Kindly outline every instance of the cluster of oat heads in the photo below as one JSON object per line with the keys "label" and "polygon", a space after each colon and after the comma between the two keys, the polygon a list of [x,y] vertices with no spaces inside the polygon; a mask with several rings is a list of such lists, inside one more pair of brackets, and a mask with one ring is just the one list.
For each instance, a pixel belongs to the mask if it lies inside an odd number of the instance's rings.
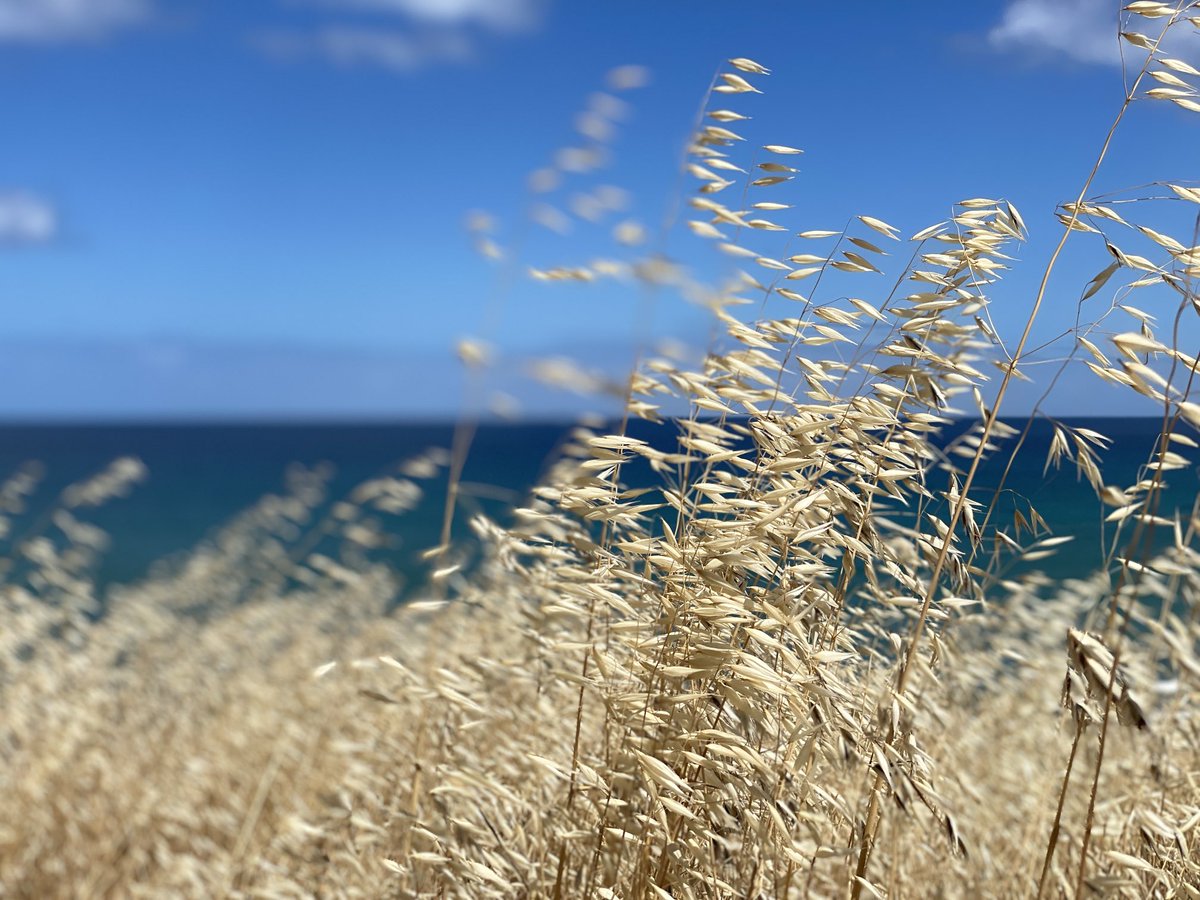
{"label": "cluster of oat heads", "polygon": [[[502,596],[516,589],[525,650],[500,665],[472,659],[468,693],[451,666],[439,668],[435,719],[444,735],[516,735],[515,743],[444,747],[427,804],[411,796],[418,849],[387,864],[411,891],[532,896],[783,896],[845,889],[880,895],[914,877],[960,892],[1033,890],[1035,842],[985,828],[988,790],[1050,823],[1027,777],[1006,778],[993,753],[984,767],[961,733],[1023,718],[1029,734],[1012,763],[1055,728],[1045,709],[1061,682],[1066,629],[1099,584],[1030,609],[1028,586],[993,576],[1004,554],[1045,555],[1061,540],[1038,535],[1044,524],[1032,508],[1009,529],[990,524],[992,505],[969,494],[975,462],[1012,433],[982,401],[983,363],[997,338],[987,314],[988,294],[1009,260],[1004,247],[1025,231],[1018,212],[1002,201],[974,197],[957,205],[950,221],[918,232],[913,257],[883,288],[866,281],[853,298],[821,286],[834,278],[881,277],[896,228],[864,215],[851,228],[792,231],[785,201],[759,198],[794,178],[799,148],[773,143],[744,160],[738,124],[747,117],[722,95],[693,140],[686,171],[698,180],[689,229],[747,267],[704,294],[729,336],[693,371],[664,359],[650,360],[633,379],[633,415],[656,419],[667,396],[691,405],[670,449],[627,435],[582,431],[509,533],[476,523],[494,541],[497,569],[444,614],[447,628],[506,619]],[[972,395],[985,421],[942,454],[930,440],[955,395]],[[1167,872],[1124,850],[1136,835],[1123,828],[1100,862],[1103,884],[1131,887],[1138,872]],[[1096,473],[1103,435],[1062,430],[1053,451]],[[713,95],[757,94],[765,66],[737,58]],[[783,315],[746,321],[731,310],[751,300],[773,313],[779,298]],[[1009,614],[990,629],[971,611],[986,603]],[[1195,873],[1185,855],[1171,862],[1177,887]],[[964,640],[950,642],[942,626],[965,615]],[[892,691],[890,670],[902,661],[909,690]],[[652,490],[624,477],[638,468],[655,474]],[[1033,640],[1056,615],[1061,624],[1053,641]],[[1020,351],[1000,361],[1003,373],[1019,376]],[[1029,548],[1020,542],[1022,525],[1040,539]],[[1131,706],[1123,675],[1115,703]],[[822,349],[839,343],[853,349],[839,358]],[[796,253],[795,238],[816,243],[811,253]],[[1161,751],[1180,750],[1173,734]]]}
{"label": "cluster of oat heads", "polygon": [[[1028,376],[1026,342],[1002,336],[988,309],[1026,224],[1005,200],[971,197],[910,238],[870,213],[839,227],[796,221],[801,147],[746,139],[771,72],[757,61],[736,57],[715,78],[682,167],[692,186],[679,239],[711,245],[725,265],[716,284],[656,253],[630,260],[642,235],[617,227],[621,264],[535,265],[534,279],[583,282],[612,273],[707,304],[721,335],[693,366],[677,354],[647,358],[628,381],[628,418],[663,422],[657,431],[580,425],[508,529],[477,515],[471,522],[486,555],[473,569],[444,541],[430,552],[434,591],[385,615],[392,582],[368,552],[384,538],[384,517],[413,509],[421,481],[449,466],[451,513],[468,439],[451,456],[431,453],[328,504],[321,472],[295,473],[288,494],[265,500],[176,570],[125,592],[99,617],[86,571],[103,539],[86,524],[86,505],[124,484],[114,475],[64,495],[58,512],[17,543],[18,563],[6,574],[0,745],[7,810],[0,814],[0,886],[17,896],[117,896],[161,892],[195,896],[686,898],[847,896],[1197,896],[1200,750],[1194,695],[1200,676],[1200,511],[1166,507],[1166,479],[1193,463],[1200,406],[1190,393],[1197,360],[1181,351],[1177,321],[1196,314],[1196,240],[1165,225],[1200,197],[1190,184],[1161,184],[1150,197],[1092,196],[1091,181],[1062,212],[1065,234],[1096,241],[1106,266],[1080,293],[1112,302],[1078,329],[1067,359],[1157,405],[1164,427],[1135,482],[1117,485],[1104,478],[1105,435],[1057,422],[1046,467],[1071,465],[1095,488],[1108,558],[1092,578],[1058,583],[1009,568],[1046,557],[1062,543],[1030,502],[1000,502],[1005,482],[978,485],[980,459],[1006,470],[1025,435],[997,418],[1009,381]],[[625,91],[645,79],[640,69],[622,69],[579,119],[580,142],[532,180],[539,225],[607,221],[618,195],[563,186],[603,165]],[[1146,96],[1190,109],[1188,91],[1197,72],[1129,24],[1124,41],[1146,55],[1124,105]],[[564,359],[540,363],[539,377],[587,392],[622,390]],[[0,489],[0,513],[15,535],[38,473],[23,470]],[[1191,8],[1134,2],[1127,15],[1186,29]],[[481,252],[518,264],[489,219],[472,222]],[[458,355],[481,378],[495,354],[484,340],[465,339]],[[979,417],[950,442],[938,437],[957,413]]]}
{"label": "cluster of oat heads", "polygon": [[[796,872],[807,868],[806,884],[837,882],[857,854],[854,893],[886,890],[866,876],[879,826],[881,792],[903,810],[927,809],[926,841],[944,827],[951,850],[966,850],[959,826],[935,786],[933,757],[918,744],[918,719],[941,723],[954,713],[927,681],[939,659],[965,649],[943,647],[938,623],[1016,585],[993,581],[985,546],[1021,553],[1020,530],[1045,524],[1032,508],[1009,529],[987,528],[994,507],[968,496],[978,460],[1009,432],[979,395],[981,351],[997,339],[987,316],[987,290],[1007,265],[1003,246],[1025,228],[1011,205],[980,197],[962,202],[950,222],[918,233],[916,259],[881,300],[822,301],[819,287],[829,274],[881,275],[884,250],[865,233],[816,229],[797,233],[803,239],[832,241],[832,249],[792,255],[751,246],[754,232],[790,232],[778,219],[790,205],[753,196],[793,179],[797,169],[773,158],[799,155],[795,146],[766,144],[764,161],[743,161],[735,154],[743,112],[722,106],[696,135],[687,169],[699,182],[691,231],[755,265],[708,294],[732,341],[695,372],[655,359],[633,381],[643,417],[656,415],[656,397],[673,394],[693,405],[673,453],[621,435],[581,437],[578,465],[541,491],[520,532],[530,559],[549,552],[550,622],[568,629],[555,657],[578,656],[577,669],[558,670],[558,679],[579,682],[570,764],[557,763],[566,781],[567,830],[556,858],[556,892],[611,886],[676,895],[790,890]],[[928,440],[950,398],[969,387],[985,423],[953,448],[972,462],[965,473],[936,456]],[[1056,434],[1052,456],[1069,455],[1104,497],[1115,497],[1099,477],[1103,435],[1065,427]],[[798,315],[746,322],[727,311],[755,294],[799,303]],[[827,790],[857,763],[877,781],[864,822],[859,802]],[[753,60],[737,59],[713,93],[760,94],[753,77],[770,73]],[[854,665],[867,659],[885,669],[901,659],[899,687],[876,708],[877,683]],[[644,461],[664,482],[656,497],[624,484],[622,471]],[[604,712],[604,757],[588,757],[587,731],[597,703]],[[1004,658],[971,661],[978,690],[1004,671]],[[581,828],[576,809],[591,792],[603,815]],[[809,349],[839,343],[855,347],[849,363]],[[1020,348],[998,363],[1006,379],[1020,376]],[[864,215],[857,222],[889,239],[897,229]],[[1106,705],[1136,709],[1122,681]],[[1030,560],[1049,552],[1060,539],[1042,538],[1027,553]],[[930,487],[933,467],[948,469],[949,488]],[[1181,460],[1159,454],[1152,464],[1156,472]],[[1125,872],[1094,883],[1129,887]],[[1076,203],[1066,208],[1071,229],[1081,226]],[[742,190],[734,205],[719,202],[728,189]],[[1117,257],[1119,266],[1139,267],[1140,258]],[[786,283],[813,279],[807,294]],[[901,504],[916,515],[902,520],[892,512]],[[1134,858],[1110,849],[1109,863]],[[911,686],[924,677],[921,703]],[[922,289],[899,296],[910,280]]]}

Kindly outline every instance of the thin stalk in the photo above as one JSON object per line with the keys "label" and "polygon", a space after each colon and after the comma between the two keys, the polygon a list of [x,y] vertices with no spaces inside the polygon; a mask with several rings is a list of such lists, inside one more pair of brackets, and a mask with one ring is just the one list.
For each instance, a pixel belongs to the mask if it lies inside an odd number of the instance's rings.
{"label": "thin stalk", "polygon": [[[967,498],[976,476],[987,444],[999,415],[1001,407],[1043,304],[1051,275],[1078,218],[1079,210],[1101,165],[1106,157],[1117,129],[1122,121],[1153,58],[1151,53],[1125,97],[1120,109],[1108,131],[1099,154],[1074,203],[1069,219],[1044,271],[1030,313],[1010,364],[1005,368],[995,401],[985,420],[980,442],[960,490],[960,499],[954,506],[948,528],[930,576],[928,587],[910,637],[909,645],[898,671],[894,693],[901,694],[905,691],[910,671],[922,638],[930,609],[948,556],[953,536],[961,519]],[[875,773],[861,847],[851,893],[852,900],[860,899],[880,816],[879,801],[883,780],[882,773]]]}
{"label": "thin stalk", "polygon": [[1076,728],[1061,789],[1059,793],[1056,811],[1038,884],[1036,899],[1040,900],[1043,895],[1046,882],[1060,831],[1062,816],[1073,766],[1084,728],[1083,718],[1076,716]]}

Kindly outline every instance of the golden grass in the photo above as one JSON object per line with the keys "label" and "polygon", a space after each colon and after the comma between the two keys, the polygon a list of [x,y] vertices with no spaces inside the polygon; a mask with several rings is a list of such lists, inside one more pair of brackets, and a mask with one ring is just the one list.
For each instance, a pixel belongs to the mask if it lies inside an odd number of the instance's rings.
{"label": "golden grass", "polygon": [[[390,612],[391,574],[350,550],[337,560],[313,552],[332,536],[369,544],[368,512],[409,509],[417,486],[407,478],[373,480],[314,522],[323,501],[320,473],[295,473],[289,495],[266,499],[171,573],[123,590],[100,616],[88,572],[102,541],[79,516],[139,475],[129,463],[63,496],[59,513],[27,533],[7,573],[0,687],[0,893],[16,897],[232,896],[626,898],[1200,896],[1200,721],[1196,714],[1200,594],[1196,511],[1160,509],[1166,473],[1193,463],[1198,406],[1189,399],[1197,361],[1178,349],[1178,319],[1197,313],[1197,248],[1143,222],[1164,203],[1200,203],[1200,191],[1180,184],[1126,207],[1088,199],[1105,152],[1062,217],[1063,238],[1104,233],[1112,262],[1081,293],[1081,302],[1124,276],[1176,318],[1171,338],[1159,340],[1150,315],[1125,303],[1078,329],[1063,366],[1084,352],[1097,376],[1156,402],[1164,428],[1135,484],[1105,483],[1102,434],[1058,424],[1048,464],[1073,464],[1103,504],[1109,559],[1093,578],[1055,584],[1003,575],[1012,560],[1034,561],[1056,546],[1034,509],[1001,523],[995,492],[975,486],[983,458],[1020,451],[1025,438],[997,418],[1010,380],[1025,375],[1026,344],[1059,253],[1050,261],[1023,334],[1009,353],[988,316],[989,297],[1026,225],[1008,202],[974,197],[955,205],[952,218],[915,235],[911,260],[873,289],[899,244],[897,227],[865,214],[840,231],[793,231],[779,196],[798,150],[783,143],[738,156],[739,95],[759,93],[767,68],[741,57],[714,84],[684,168],[699,181],[689,230],[727,255],[735,275],[714,288],[657,255],[533,271],[548,280],[632,279],[651,295],[673,287],[706,301],[724,335],[691,370],[673,358],[646,358],[627,383],[627,416],[656,419],[667,402],[687,407],[670,447],[580,427],[509,529],[474,518],[484,561],[462,569],[446,539],[428,554],[436,575],[430,596]],[[1135,99],[1187,100],[1143,85],[1196,78],[1187,62],[1164,59],[1131,24],[1128,43],[1146,52],[1112,127]],[[415,479],[450,464],[447,537],[472,428],[466,424],[448,460],[428,456],[407,469]],[[943,453],[934,437],[959,401],[980,421]],[[1189,9],[1140,2],[1128,12],[1168,28],[1190,27]],[[16,515],[34,480],[23,472],[0,492],[4,513]],[[461,356],[482,378],[491,357],[483,341],[463,342]],[[560,363],[552,378],[603,389],[602,379]],[[481,217],[475,237],[487,258],[507,258]],[[595,119],[620,106],[610,97],[586,123],[596,145],[611,132]],[[572,174],[604,155],[591,145],[563,158]],[[615,237],[633,255],[645,231],[627,220]],[[615,91],[637,86],[643,73],[626,67],[613,78]],[[1003,374],[992,402],[981,395],[992,362]],[[1155,530],[1174,536],[1158,556],[1145,551]],[[1107,349],[1105,319],[1131,317]],[[748,299],[761,303],[758,319],[734,314]],[[732,207],[715,199],[730,186],[745,193]],[[558,179],[541,172],[531,189],[549,191]],[[1117,247],[1147,241],[1153,258]]]}

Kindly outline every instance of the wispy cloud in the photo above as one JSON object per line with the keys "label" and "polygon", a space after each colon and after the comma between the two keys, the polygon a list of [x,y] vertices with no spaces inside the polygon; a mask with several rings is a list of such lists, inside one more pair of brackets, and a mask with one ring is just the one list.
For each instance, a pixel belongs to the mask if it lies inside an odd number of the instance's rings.
{"label": "wispy cloud", "polygon": [[535,25],[540,17],[542,3],[537,0],[317,0],[327,7],[336,7],[346,10],[357,10],[399,14],[423,24],[445,27],[477,25],[497,30],[515,30]]}
{"label": "wispy cloud", "polygon": [[52,239],[58,231],[58,216],[53,206],[45,200],[30,193],[18,191],[0,191],[0,245],[43,243]]}
{"label": "wispy cloud", "polygon": [[[1005,9],[1001,21],[988,32],[988,41],[996,50],[1023,51],[1047,59],[1065,59],[1089,64],[1120,65],[1122,60],[1118,34],[1120,4],[1106,0],[1012,0]],[[1162,46],[1163,50],[1173,55],[1189,56],[1200,50],[1200,36],[1185,22],[1172,29]],[[1160,19],[1148,28],[1146,19],[1131,15],[1122,28],[1158,36]],[[1126,46],[1126,58],[1141,58],[1142,51]]]}
{"label": "wispy cloud", "polygon": [[331,19],[309,30],[279,30],[260,35],[255,43],[266,52],[284,59],[320,58],[341,65],[369,65],[406,73],[437,63],[461,63],[473,58],[478,39],[485,34],[512,34],[534,28],[540,20],[546,0],[300,0],[310,6],[328,9]]}
{"label": "wispy cloud", "polygon": [[310,33],[284,32],[265,35],[258,41],[264,50],[282,58],[294,59],[310,57],[322,58],[340,65],[372,65],[403,72],[412,71],[434,63],[464,61],[470,57],[472,50],[468,36],[453,30],[417,36],[398,31],[363,27],[334,25],[321,28]]}
{"label": "wispy cloud", "polygon": [[148,0],[0,0],[0,41],[39,43],[51,43],[99,39],[117,30],[142,22],[148,18],[151,12]]}
{"label": "wispy cloud", "polygon": [[1015,0],[1007,6],[1000,22],[989,31],[988,39],[993,47],[1006,50],[1025,50],[1087,63],[1106,64],[1119,64],[1117,5],[1109,0]]}

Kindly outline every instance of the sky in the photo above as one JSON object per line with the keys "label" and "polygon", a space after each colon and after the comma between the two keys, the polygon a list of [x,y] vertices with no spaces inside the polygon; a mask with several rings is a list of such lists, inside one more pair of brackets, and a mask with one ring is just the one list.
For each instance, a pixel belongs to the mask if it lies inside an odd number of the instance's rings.
{"label": "sky", "polygon": [[[503,360],[496,384],[530,415],[554,415],[579,402],[518,377],[519,360],[572,355],[590,366],[621,369],[639,344],[667,336],[702,346],[710,329],[701,311],[612,283],[548,285],[526,277],[524,266],[576,265],[617,252],[613,228],[639,224],[667,256],[689,263],[706,249],[682,227],[660,234],[682,190],[679,157],[706,89],[725,59],[746,56],[770,67],[759,95],[735,95],[756,139],[805,149],[795,180],[782,188],[795,227],[838,229],[861,212],[895,224],[906,236],[947,217],[955,200],[1002,197],[1019,208],[1031,231],[992,307],[997,329],[1008,338],[1022,325],[1044,263],[1060,233],[1053,210],[1078,192],[1123,96],[1116,4],[1101,0],[825,4],[785,2],[474,0],[0,0],[0,298],[0,419],[444,417],[461,408],[464,387],[453,346],[465,335],[482,335]],[[1097,182],[1097,192],[1197,179],[1200,114],[1149,101],[1135,104]],[[548,195],[554,214],[529,198],[528,177],[580,142],[575,128],[609,127],[610,163]],[[1082,284],[1110,261],[1101,243],[1085,240],[1065,256],[1034,341],[1050,340],[1071,324]],[[1059,386],[1051,411],[1061,414],[1135,413],[1133,401],[1097,395],[1093,380],[1068,377]],[[495,223],[491,239],[523,263],[499,267],[476,253],[467,226],[473,211],[485,211]],[[1011,411],[1026,412],[1037,392],[1020,386]],[[1200,42],[1185,40],[1174,53],[1197,61]],[[607,102],[605,123],[579,114]]]}

